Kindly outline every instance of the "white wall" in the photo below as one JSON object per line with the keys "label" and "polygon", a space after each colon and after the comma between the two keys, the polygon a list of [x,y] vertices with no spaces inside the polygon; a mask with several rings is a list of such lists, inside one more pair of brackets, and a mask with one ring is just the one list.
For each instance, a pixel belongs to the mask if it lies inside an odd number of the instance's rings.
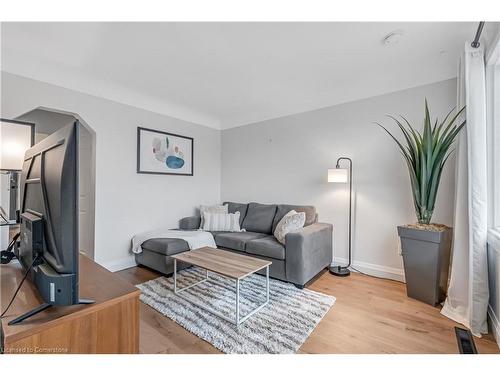
{"label": "white wall", "polygon": [[[221,146],[220,131],[163,115],[26,78],[2,72],[1,91],[1,118],[15,118],[38,107],[44,107],[79,114],[96,133],[96,197],[95,260],[111,269],[117,269],[133,264],[129,249],[131,236],[135,233],[160,227],[177,227],[180,218],[194,213],[198,204],[214,204],[220,200],[220,155]],[[137,125],[194,137],[194,177],[136,174],[136,139]]]}
{"label": "white wall", "polygon": [[491,235],[487,251],[488,261],[488,271],[489,293],[489,304],[488,309],[489,327],[495,338],[500,348],[500,249],[498,240],[494,241]]}
{"label": "white wall", "polygon": [[486,71],[487,107],[488,136],[489,144],[488,166],[489,168],[488,174],[489,178],[488,191],[489,215],[488,252],[487,250],[488,262],[489,300],[488,312],[489,326],[500,348],[500,147],[497,146],[500,144],[500,22],[493,25],[490,24],[489,37],[486,42],[487,62]]}
{"label": "white wall", "polygon": [[[341,155],[353,158],[354,168],[353,180],[356,192],[353,252],[356,266],[372,273],[402,279],[402,260],[398,253],[398,239],[395,226],[416,221],[412,201],[408,173],[396,146],[382,130],[372,123],[377,121],[387,125],[390,129],[397,130],[385,114],[402,114],[418,126],[422,125],[424,110],[424,97],[428,99],[432,116],[443,118],[450,109],[455,106],[456,90],[456,79],[433,84],[299,114],[222,131],[222,200],[271,203],[311,204],[317,207],[320,221],[334,223],[334,259],[347,258],[347,185],[340,186],[326,183],[327,169],[335,166],[336,159]],[[443,174],[433,221],[452,225],[452,204],[454,192],[454,160],[450,160]]]}

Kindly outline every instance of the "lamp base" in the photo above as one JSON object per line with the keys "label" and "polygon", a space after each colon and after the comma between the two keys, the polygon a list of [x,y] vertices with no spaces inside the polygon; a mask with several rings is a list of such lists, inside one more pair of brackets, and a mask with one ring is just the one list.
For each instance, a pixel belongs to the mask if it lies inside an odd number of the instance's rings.
{"label": "lamp base", "polygon": [[329,271],[332,275],[340,277],[346,277],[350,275],[350,271],[348,268],[340,266],[331,266],[330,268],[329,266]]}

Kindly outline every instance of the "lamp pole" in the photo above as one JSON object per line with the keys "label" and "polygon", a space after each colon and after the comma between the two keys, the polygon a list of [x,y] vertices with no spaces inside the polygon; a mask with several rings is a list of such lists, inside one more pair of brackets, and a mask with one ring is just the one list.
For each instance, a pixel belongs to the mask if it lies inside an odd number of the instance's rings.
{"label": "lamp pole", "polygon": [[337,159],[336,168],[339,169],[340,167],[340,163],[343,159],[349,162],[349,212],[348,235],[348,257],[349,257],[347,266],[331,266],[328,271],[335,276],[344,277],[349,276],[350,272],[349,267],[351,266],[352,256],[352,227],[351,229],[352,221],[352,159],[345,157],[341,157]]}

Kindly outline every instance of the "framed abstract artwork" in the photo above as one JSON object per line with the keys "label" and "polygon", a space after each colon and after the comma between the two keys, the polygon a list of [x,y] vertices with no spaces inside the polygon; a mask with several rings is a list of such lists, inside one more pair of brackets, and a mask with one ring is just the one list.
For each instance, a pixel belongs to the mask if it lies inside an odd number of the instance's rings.
{"label": "framed abstract artwork", "polygon": [[141,127],[137,127],[137,173],[152,174],[161,174],[176,175],[193,176],[194,139],[189,137]]}

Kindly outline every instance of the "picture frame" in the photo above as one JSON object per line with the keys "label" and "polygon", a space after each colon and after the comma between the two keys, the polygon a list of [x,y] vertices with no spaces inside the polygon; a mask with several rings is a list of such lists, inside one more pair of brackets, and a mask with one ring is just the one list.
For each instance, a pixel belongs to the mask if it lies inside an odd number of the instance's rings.
{"label": "picture frame", "polygon": [[158,130],[142,127],[137,127],[137,173],[142,174],[155,174],[185,176],[194,176],[194,138]]}

